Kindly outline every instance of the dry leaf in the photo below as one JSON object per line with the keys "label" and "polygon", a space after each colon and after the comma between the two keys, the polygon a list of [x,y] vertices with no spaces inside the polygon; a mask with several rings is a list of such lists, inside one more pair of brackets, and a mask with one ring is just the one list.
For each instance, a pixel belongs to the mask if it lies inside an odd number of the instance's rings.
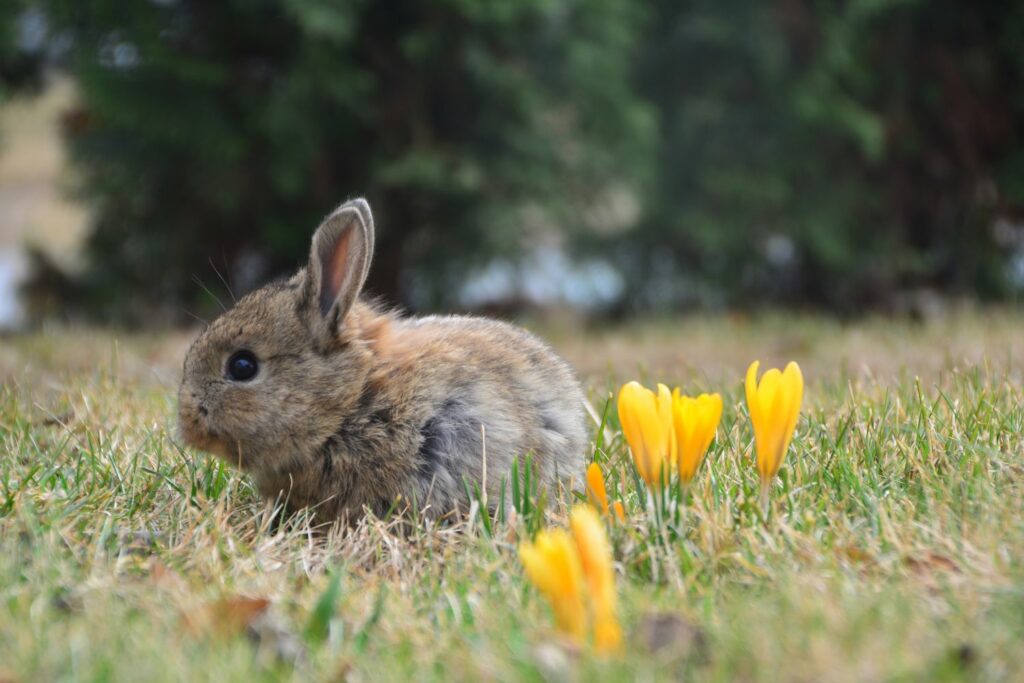
{"label": "dry leaf", "polygon": [[843,545],[835,548],[836,555],[842,559],[846,559],[855,564],[875,564],[875,557],[869,552],[854,545]]}
{"label": "dry leaf", "polygon": [[210,635],[227,638],[239,635],[270,606],[270,601],[264,598],[254,598],[242,596],[235,596],[218,600],[208,604],[193,612],[185,612],[182,617],[185,629],[193,635]]}
{"label": "dry leaf", "polygon": [[914,572],[919,574],[943,572],[956,573],[960,573],[960,567],[955,561],[944,555],[934,552],[930,552],[919,558],[911,557],[905,557],[905,564]]}
{"label": "dry leaf", "polygon": [[180,574],[156,558],[151,558],[149,564],[149,571],[150,577],[153,583],[165,588],[178,589],[184,588],[186,584]]}

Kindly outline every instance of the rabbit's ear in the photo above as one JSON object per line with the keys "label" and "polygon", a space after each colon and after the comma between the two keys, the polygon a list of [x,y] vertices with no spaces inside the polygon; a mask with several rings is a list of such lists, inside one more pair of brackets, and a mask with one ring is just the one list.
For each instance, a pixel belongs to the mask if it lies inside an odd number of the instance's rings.
{"label": "rabbit's ear", "polygon": [[362,199],[354,199],[340,206],[322,222],[313,237],[305,290],[306,303],[318,313],[332,332],[342,323],[361,291],[369,270],[374,242],[372,216],[368,203]]}

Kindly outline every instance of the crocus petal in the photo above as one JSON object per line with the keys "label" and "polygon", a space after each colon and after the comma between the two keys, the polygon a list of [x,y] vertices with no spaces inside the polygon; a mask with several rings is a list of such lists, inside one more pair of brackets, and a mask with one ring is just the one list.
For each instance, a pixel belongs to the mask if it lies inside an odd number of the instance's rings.
{"label": "crocus petal", "polygon": [[644,407],[640,417],[644,428],[645,450],[646,455],[645,466],[647,473],[647,484],[658,488],[662,482],[662,474],[667,443],[664,424],[656,406],[648,402]]}
{"label": "crocus petal", "polygon": [[599,652],[603,652],[607,653],[616,651],[620,649],[622,641],[622,633],[620,625],[616,619],[600,619],[596,621],[594,628],[594,639],[595,649]]}
{"label": "crocus petal", "polygon": [[709,395],[704,395],[700,398],[705,399],[705,418],[706,428],[701,445],[702,452],[706,453],[716,435],[721,419],[723,408],[723,402],[721,396],[717,393]]}
{"label": "crocus petal", "polygon": [[519,549],[520,558],[528,578],[548,600],[552,607],[558,627],[580,641],[585,635],[587,623],[585,607],[583,600],[583,574],[579,556],[572,538],[562,529],[538,532],[534,543],[523,543]]}
{"label": "crocus petal", "polygon": [[626,520],[626,516],[625,512],[624,507],[621,501],[613,501],[612,506],[615,516],[620,523],[624,523]]}
{"label": "crocus petal", "polygon": [[801,407],[803,392],[803,378],[798,363],[790,362],[783,373],[783,379],[786,386],[786,392],[787,404],[785,410],[785,422],[782,428],[784,437],[781,445],[780,460],[784,457],[795,432],[796,425]]}
{"label": "crocus petal", "polygon": [[592,462],[589,466],[586,474],[588,490],[588,496],[594,504],[606,516],[609,512],[609,507],[604,477],[600,467],[597,462]]}
{"label": "crocus petal", "polygon": [[618,401],[618,409],[624,432],[630,444],[642,445],[642,434],[640,430],[640,425],[636,418],[638,413],[637,406],[644,402],[649,391],[636,381],[628,383],[621,388]]}
{"label": "crocus petal", "polygon": [[636,392],[645,390],[637,382],[630,382],[621,388],[618,399],[618,411],[623,434],[635,458],[643,449],[643,441],[641,429],[637,416],[636,404],[639,400]]}
{"label": "crocus petal", "polygon": [[755,436],[755,453],[761,450],[762,419],[758,394],[757,373],[760,365],[759,361],[754,361],[749,367],[746,375],[745,386],[746,399],[752,426]]}
{"label": "crocus petal", "polygon": [[704,394],[695,398],[674,394],[673,424],[677,439],[678,449],[677,465],[682,483],[687,483],[694,477],[702,462],[719,424],[721,413],[721,396]]}
{"label": "crocus petal", "polygon": [[697,427],[695,423],[698,418],[694,409],[694,402],[692,398],[680,395],[674,407],[674,427],[678,443],[677,466],[680,478],[684,483],[689,482],[692,478],[696,468],[695,459],[699,457],[694,444],[694,435]]}
{"label": "crocus petal", "polygon": [[721,410],[721,399],[719,395],[702,394],[695,400],[696,410],[695,422],[697,426],[694,432],[694,448],[703,459],[715,435],[720,420]]}
{"label": "crocus petal", "polygon": [[579,505],[575,507],[570,514],[570,526],[576,543],[585,580],[589,589],[590,603],[595,625],[595,646],[605,651],[617,648],[621,639],[616,616],[616,601],[615,580],[610,548],[604,526],[592,507]]}
{"label": "crocus petal", "polygon": [[670,429],[670,423],[664,424],[660,417],[658,401],[653,392],[636,382],[630,382],[621,388],[618,403],[620,422],[639,474],[650,487],[655,488],[660,487],[662,479],[662,470],[667,444],[666,429]]}
{"label": "crocus petal", "polygon": [[783,394],[782,373],[778,370],[773,368],[765,372],[759,384],[758,392],[762,421],[762,429],[764,433],[762,440],[764,447],[763,451],[759,450],[758,455],[760,474],[766,479],[772,477],[779,467],[779,450],[782,440],[782,427],[784,423],[784,417],[785,402]]}

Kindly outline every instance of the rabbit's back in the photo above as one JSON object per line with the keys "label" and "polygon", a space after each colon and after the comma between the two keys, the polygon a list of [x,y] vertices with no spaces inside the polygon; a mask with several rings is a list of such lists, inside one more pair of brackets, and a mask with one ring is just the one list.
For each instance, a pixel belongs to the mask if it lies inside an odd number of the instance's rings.
{"label": "rabbit's back", "polygon": [[472,480],[483,474],[483,452],[486,447],[488,489],[496,492],[516,456],[532,455],[536,471],[549,484],[558,478],[581,477],[587,440],[583,394],[571,368],[546,345],[526,330],[499,321],[465,316],[434,316],[399,320],[393,331],[400,345],[415,354],[404,368],[420,402],[432,407],[423,427],[418,453],[426,463],[437,462]]}

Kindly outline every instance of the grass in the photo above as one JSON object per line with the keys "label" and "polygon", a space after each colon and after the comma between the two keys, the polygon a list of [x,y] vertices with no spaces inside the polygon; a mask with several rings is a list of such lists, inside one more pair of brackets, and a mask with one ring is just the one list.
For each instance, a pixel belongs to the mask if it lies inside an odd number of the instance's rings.
{"label": "grass", "polygon": [[[559,639],[546,604],[525,582],[514,551],[527,522],[468,522],[401,533],[394,520],[367,520],[355,529],[311,534],[301,515],[281,522],[255,494],[245,476],[176,445],[173,428],[176,371],[188,334],[129,336],[104,331],[52,330],[4,341],[0,355],[0,680],[448,680],[699,679],[753,681],[1022,680],[1024,669],[1019,653],[1024,624],[1024,395],[1021,389],[1024,318],[1018,313],[957,311],[924,325],[871,319],[848,326],[810,317],[715,318],[657,322],[587,334],[553,329],[549,335],[579,368],[599,409],[610,389],[631,378],[723,392],[725,411],[719,436],[697,478],[676,539],[652,542],[614,419],[597,455],[624,496],[632,524],[612,529],[626,647],[621,658],[600,659]],[[807,379],[805,406],[793,446],[774,489],[770,518],[761,518],[740,383],[747,363],[757,357],[770,364],[798,359]],[[565,509],[549,500],[546,522],[564,525]]]}

